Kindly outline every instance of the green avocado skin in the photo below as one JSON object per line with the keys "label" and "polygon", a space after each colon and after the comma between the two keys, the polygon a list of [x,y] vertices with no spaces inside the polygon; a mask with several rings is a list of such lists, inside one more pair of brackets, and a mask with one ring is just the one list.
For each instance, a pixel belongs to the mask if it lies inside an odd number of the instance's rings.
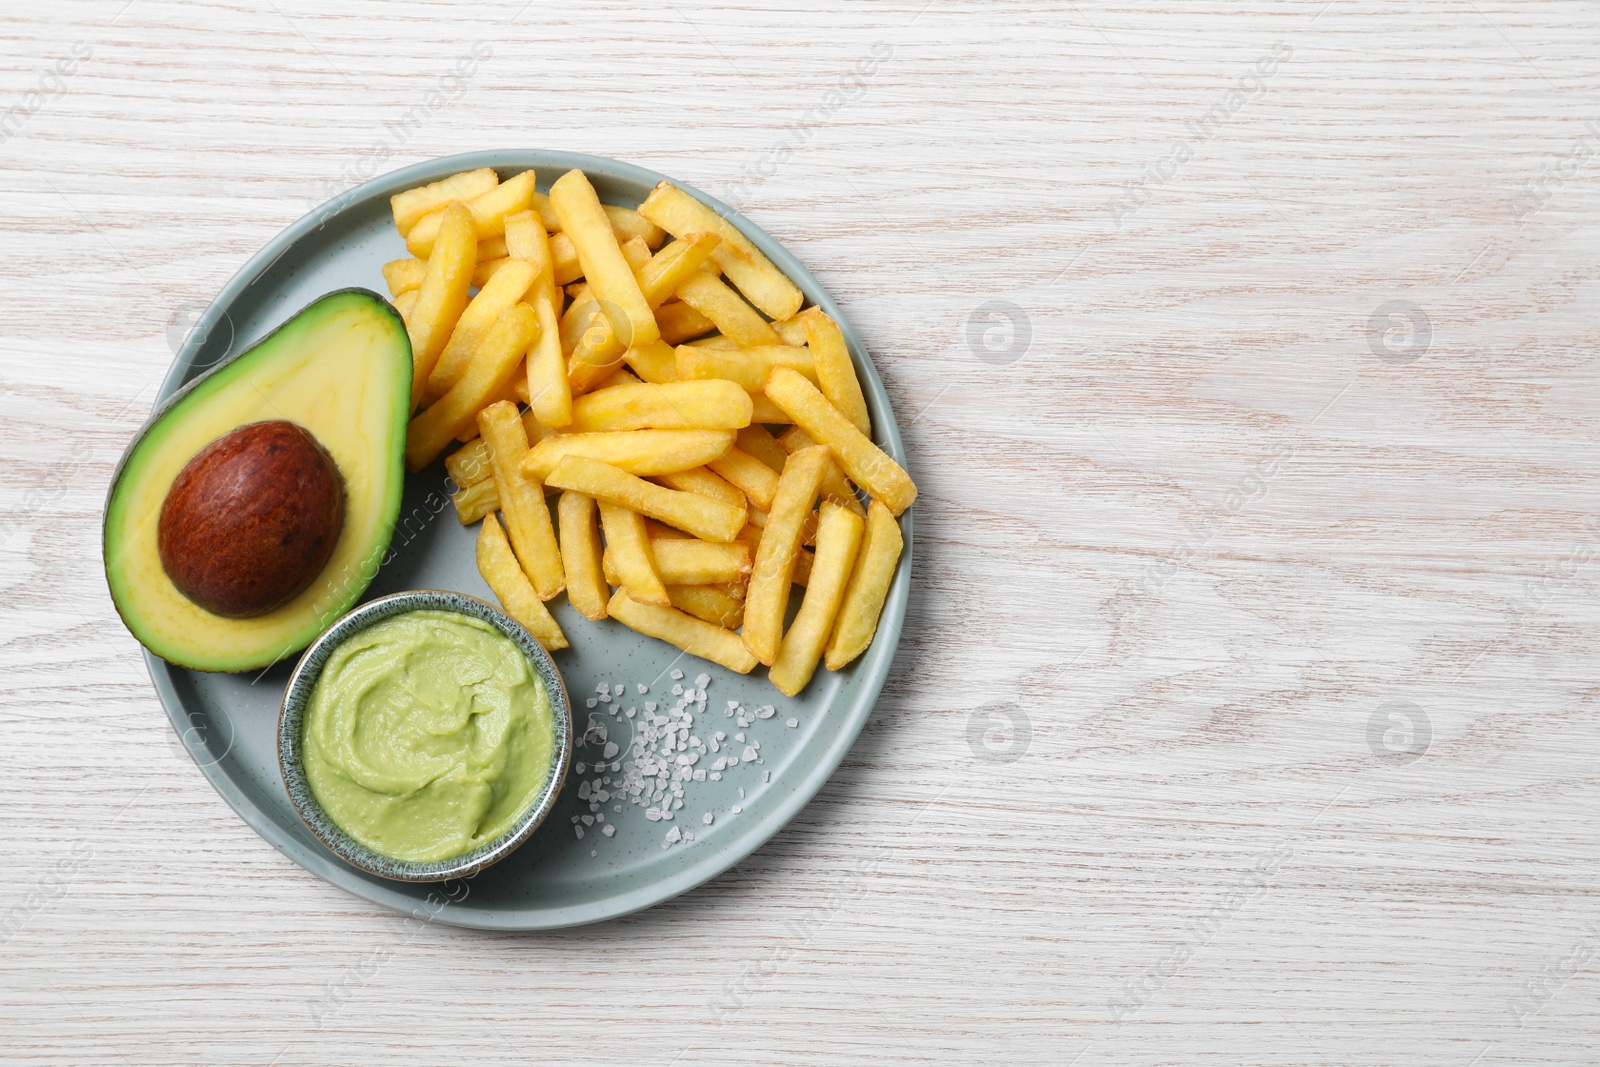
{"label": "green avocado skin", "polygon": [[[320,297],[251,347],[221,362],[163,402],[128,446],[113,476],[106,503],[102,542],[106,579],[114,604],[128,629],[148,650],[178,666],[215,673],[257,670],[301,650],[359,600],[385,557],[396,524],[404,487],[404,444],[410,409],[412,355],[405,324],[385,299],[367,289],[345,289]],[[160,508],[176,474],[201,448],[241,425],[281,418],[306,428],[333,457],[346,486],[345,524],[330,560],[309,588],[282,607],[256,618],[231,619],[211,614],[184,598],[161,568],[155,537]]]}

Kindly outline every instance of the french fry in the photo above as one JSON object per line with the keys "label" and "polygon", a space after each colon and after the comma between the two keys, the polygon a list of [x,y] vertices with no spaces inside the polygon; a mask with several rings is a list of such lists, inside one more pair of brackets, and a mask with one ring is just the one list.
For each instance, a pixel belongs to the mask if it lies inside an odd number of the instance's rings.
{"label": "french fry", "polygon": [[674,608],[639,604],[628,597],[625,589],[618,589],[613,595],[608,606],[610,615],[635,631],[666,641],[688,653],[709,660],[737,673],[746,674],[756,666],[756,660],[744,646],[738,635]]}
{"label": "french fry", "polygon": [[[465,206],[470,210],[476,242],[503,234],[506,215],[529,209],[532,205],[532,195],[534,191],[534,172],[530,170],[517,175],[465,202]],[[436,212],[420,219],[406,235],[407,250],[419,258],[427,258],[438,235],[443,212]]]}
{"label": "french fry", "polygon": [[816,379],[823,394],[863,435],[871,435],[869,414],[859,380],[845,341],[836,323],[819,308],[813,307],[799,317],[804,321],[808,345],[815,362]]}
{"label": "french fry", "polygon": [[747,511],[692,493],[671,490],[654,484],[599,461],[579,456],[566,456],[557,466],[546,482],[560,489],[576,490],[641,513],[710,541],[724,542],[733,540],[745,523]]}
{"label": "french fry", "polygon": [[773,368],[780,366],[790,367],[815,383],[816,375],[813,359],[808,349],[788,346],[765,346],[727,350],[683,345],[675,349],[675,366],[679,378],[684,381],[720,379],[735,382],[750,393],[762,392]]}
{"label": "french fry", "polygon": [[830,454],[826,447],[814,446],[791,455],[769,506],[768,524],[761,530],[747,595],[743,639],[752,652],[763,664],[772,665],[780,653],[782,630],[796,557],[800,550],[803,527],[811,513]]}
{"label": "french fry", "polygon": [[812,551],[802,547],[797,554],[794,570],[792,576],[792,584],[804,587],[808,585],[815,557]]}
{"label": "french fry", "polygon": [[722,350],[737,350],[740,346],[730,338],[718,333],[713,333],[703,337],[697,338],[686,343],[694,347]]}
{"label": "french fry", "polygon": [[631,599],[642,604],[670,606],[670,599],[659,575],[651,542],[645,531],[643,517],[636,512],[600,499],[599,509],[606,542],[603,560],[607,580],[624,587]]}
{"label": "french fry", "polygon": [[652,308],[657,310],[686,281],[697,273],[721,241],[715,233],[691,233],[661,249],[637,274],[641,291]]}
{"label": "french fry", "polygon": [[798,613],[783,639],[776,661],[771,666],[768,677],[780,691],[791,697],[798,695],[812,677],[834,626],[862,540],[864,521],[845,508],[826,501],[822,506],[817,548],[807,588]]}
{"label": "french fry", "polygon": [[[712,543],[689,537],[649,537],[651,570],[667,585],[736,584],[747,580],[752,566],[750,547],[743,542]],[[612,556],[614,546],[609,526],[606,534],[608,545],[604,561],[606,579],[615,585],[632,586],[629,580],[629,567],[634,565],[626,557],[635,550],[631,547]]]}
{"label": "french fry", "polygon": [[747,499],[743,492],[704,466],[699,466],[690,469],[658,475],[656,480],[670,488],[690,492],[696,492],[736,507],[747,507]]}
{"label": "french fry", "polygon": [[557,507],[560,547],[569,602],[583,615],[594,620],[606,618],[609,595],[602,568],[599,534],[596,525],[596,504],[593,498],[581,493],[567,491],[560,494]]}
{"label": "french fry", "polygon": [[652,539],[691,539],[693,535],[650,518],[645,518],[646,531]]}
{"label": "french fry", "polygon": [[633,237],[623,240],[619,237],[620,243],[619,247],[625,260],[636,276],[651,259],[650,247],[641,238]]}
{"label": "french fry", "polygon": [[554,434],[552,430],[540,423],[536,417],[536,413],[531,410],[523,413],[522,420],[530,445],[536,444],[545,438]]}
{"label": "french fry", "polygon": [[552,277],[555,285],[565,285],[583,276],[583,270],[577,254],[576,248],[571,238],[557,228],[551,231],[549,238],[553,265]]}
{"label": "french fry", "polygon": [[503,312],[519,302],[538,278],[536,265],[524,260],[512,259],[483,286],[462,312],[447,343],[438,357],[425,388],[424,399],[430,402],[447,392],[465,371],[483,337]]}
{"label": "french fry", "polygon": [[734,430],[749,425],[752,408],[748,393],[733,383],[724,381],[697,381],[657,385],[647,384],[621,386],[587,394],[574,400],[572,421],[569,428],[572,432],[618,431],[648,428]]}
{"label": "french fry", "polygon": [[591,184],[581,171],[571,170],[552,184],[550,195],[551,205],[561,222],[563,231],[572,240],[586,279],[595,298],[599,301],[618,337],[625,347],[645,344],[660,337],[652,311],[643,295]]}
{"label": "french fry", "polygon": [[619,242],[624,242],[635,239],[639,240],[649,249],[659,248],[665,239],[665,231],[642,217],[636,210],[608,204],[601,205],[610,225]]}
{"label": "french fry", "polygon": [[744,600],[731,594],[722,585],[668,585],[667,590],[672,607],[726,630],[737,630],[743,622]]}
{"label": "french fry", "polygon": [[559,334],[559,298],[556,287],[550,240],[537,212],[530,211],[506,217],[506,237],[508,248],[535,265],[541,273],[527,302],[534,308],[541,326],[539,338],[528,354],[527,375],[528,402],[545,427],[564,428],[571,420],[571,393],[567,381],[566,364]]}
{"label": "french fry", "polygon": [[458,520],[463,527],[476,523],[499,508],[499,502],[492,476],[452,493],[452,500],[457,512]]}
{"label": "french fry", "polygon": [[863,540],[825,655],[825,664],[829,670],[840,670],[866,650],[872,641],[903,547],[903,537],[896,521],[885,506],[874,499],[869,507]]}
{"label": "french fry", "polygon": [[535,191],[531,210],[539,216],[541,223],[548,233],[555,234],[560,228],[560,223],[550,205],[548,195]]}
{"label": "french fry", "polygon": [[851,424],[845,416],[832,406],[818,389],[797,372],[787,367],[776,367],[769,377],[763,392],[813,439],[830,447],[836,460],[849,478],[887,506],[895,516],[904,511],[916,499],[917,489],[906,471]]}
{"label": "french fry", "polygon": [[492,514],[485,517],[478,536],[476,552],[478,569],[508,614],[522,625],[548,650],[568,648],[568,642],[559,626],[540,599],[525,573],[518,564],[498,520]]}
{"label": "french fry", "polygon": [[699,311],[714,323],[720,332],[742,347],[779,345],[781,339],[761,315],[733,290],[715,277],[702,271],[696,271],[675,290],[679,300]]}
{"label": "french fry", "polygon": [[425,260],[408,257],[385,263],[382,270],[386,285],[392,296],[396,297],[406,292],[415,290],[419,288],[426,273],[427,264]]}
{"label": "french fry", "polygon": [[489,452],[492,472],[511,544],[541,600],[549,600],[564,589],[564,569],[541,483],[523,474],[521,460],[528,450],[526,432],[514,404],[502,401],[490,405],[478,414],[477,421]]}
{"label": "french fry", "polygon": [[[820,518],[818,512],[814,511],[807,517],[802,530],[801,543],[810,546],[814,546],[816,542],[817,529]],[[768,513],[755,508],[749,508],[749,521],[752,525],[763,528],[769,523],[770,517]]]}
{"label": "french fry", "polygon": [[641,430],[553,435],[540,441],[522,460],[522,469],[528,475],[542,481],[548,478],[563,458],[572,454],[600,460],[628,473],[640,476],[660,475],[702,467],[708,460],[716,458],[732,447],[733,435],[728,431],[676,430],[645,429]]}
{"label": "french fry", "polygon": [[[825,498],[849,508],[855,513],[864,517],[866,513],[850,484],[836,462],[830,460],[829,468],[824,475],[821,487],[822,494]],[[792,426],[777,439],[781,446],[791,454],[816,443],[803,429]]]}
{"label": "french fry", "polygon": [[742,491],[752,505],[765,511],[771,508],[778,485],[779,477],[770,467],[734,446],[725,451],[723,455],[706,463],[707,468]]}
{"label": "french fry", "polygon": [[639,214],[680,239],[690,232],[704,231],[717,233],[723,242],[712,255],[728,277],[753,304],[771,319],[790,319],[799,309],[803,299],[800,290],[769,261],[736,227],[686,192],[666,182],[660,182],[639,209]]}
{"label": "french fry", "polygon": [[492,476],[489,458],[486,444],[480,439],[462,447],[447,457],[445,463],[447,473],[454,483],[463,488],[477,483]]}
{"label": "french fry", "polygon": [[619,365],[612,369],[606,377],[595,383],[594,389],[597,391],[622,385],[634,385],[645,384],[627,366]]}
{"label": "french fry", "polygon": [[498,259],[478,262],[472,272],[472,286],[482,289],[497,273],[511,262],[511,256]]}
{"label": "french fry", "polygon": [[462,378],[442,397],[411,420],[407,430],[406,460],[409,471],[417,471],[431,463],[451,439],[473,423],[477,413],[509,386],[523,355],[537,335],[538,323],[532,308],[525,304],[517,304],[503,313],[485,336]]}
{"label": "french fry", "polygon": [[486,167],[450,176],[429,184],[394,194],[390,199],[396,227],[402,237],[406,236],[420,219],[441,210],[452,201],[467,202],[497,186],[499,181],[496,171]]}
{"label": "french fry", "polygon": [[643,381],[653,384],[664,384],[680,380],[675,370],[675,356],[673,347],[659,340],[647,345],[628,349],[624,352],[623,359]]}
{"label": "french fry", "polygon": [[391,303],[409,327],[410,318],[418,298],[419,290],[410,290],[395,297]]}
{"label": "french fry", "polygon": [[480,263],[485,261],[503,258],[509,258],[511,254],[503,234],[485,239],[478,242],[477,258]]}
{"label": "french fry", "polygon": [[436,245],[429,257],[425,276],[419,288],[417,301],[407,322],[413,357],[412,409],[421,401],[428,378],[467,302],[474,261],[472,257],[476,246],[469,213],[463,205],[452,204],[443,211]]}
{"label": "french fry", "polygon": [[804,312],[788,319],[774,321],[769,325],[778,333],[784,344],[795,346],[807,345],[808,341],[805,327]]}
{"label": "french fry", "polygon": [[752,404],[752,424],[784,424],[793,423],[791,417],[763,394],[751,394]]}
{"label": "french fry", "polygon": [[764,426],[755,423],[736,432],[735,445],[748,454],[758,459],[775,472],[781,474],[788,460],[789,452]]}
{"label": "french fry", "polygon": [[655,311],[661,339],[669,344],[678,344],[705,334],[715,329],[715,324],[695,309],[680,301],[664,302]]}

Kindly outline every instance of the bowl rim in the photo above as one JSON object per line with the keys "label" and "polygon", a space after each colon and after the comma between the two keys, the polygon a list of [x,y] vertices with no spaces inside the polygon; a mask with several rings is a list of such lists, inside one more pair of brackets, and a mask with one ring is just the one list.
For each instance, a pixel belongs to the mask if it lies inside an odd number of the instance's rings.
{"label": "bowl rim", "polygon": [[[475,596],[450,590],[421,589],[397,592],[363,603],[337,619],[304,651],[288,681],[279,709],[277,735],[280,776],[292,807],[314,837],[335,856],[365,872],[395,881],[436,882],[472,876],[516,851],[544,823],[566,783],[574,747],[571,705],[565,682],[552,657],[525,627],[499,608]],[[487,622],[516,645],[544,685],[551,706],[555,739],[549,775],[536,798],[505,833],[472,851],[442,860],[423,862],[399,859],[379,853],[355,840],[323,809],[310,787],[302,761],[304,716],[315,685],[334,650],[355,635],[384,620],[418,610],[442,610]]]}

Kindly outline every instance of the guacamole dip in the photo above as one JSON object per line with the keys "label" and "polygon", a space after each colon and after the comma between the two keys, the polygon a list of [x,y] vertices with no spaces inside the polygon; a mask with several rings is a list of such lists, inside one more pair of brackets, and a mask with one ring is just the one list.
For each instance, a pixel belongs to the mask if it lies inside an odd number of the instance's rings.
{"label": "guacamole dip", "polygon": [[332,653],[319,676],[305,713],[302,761],[310,788],[326,814],[355,840],[387,857],[414,862],[435,862],[465,854],[501,836],[534,801],[548,777],[555,744],[552,708],[545,687],[516,644],[485,622],[456,612],[419,609],[386,619],[352,636]]}

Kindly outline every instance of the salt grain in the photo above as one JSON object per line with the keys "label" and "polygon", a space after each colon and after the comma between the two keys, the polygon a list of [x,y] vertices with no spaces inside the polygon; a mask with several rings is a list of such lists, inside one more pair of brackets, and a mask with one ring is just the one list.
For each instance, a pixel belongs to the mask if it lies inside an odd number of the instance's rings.
{"label": "salt grain", "polygon": [[786,726],[790,728],[796,728],[799,724],[797,718],[790,718],[786,720]]}

